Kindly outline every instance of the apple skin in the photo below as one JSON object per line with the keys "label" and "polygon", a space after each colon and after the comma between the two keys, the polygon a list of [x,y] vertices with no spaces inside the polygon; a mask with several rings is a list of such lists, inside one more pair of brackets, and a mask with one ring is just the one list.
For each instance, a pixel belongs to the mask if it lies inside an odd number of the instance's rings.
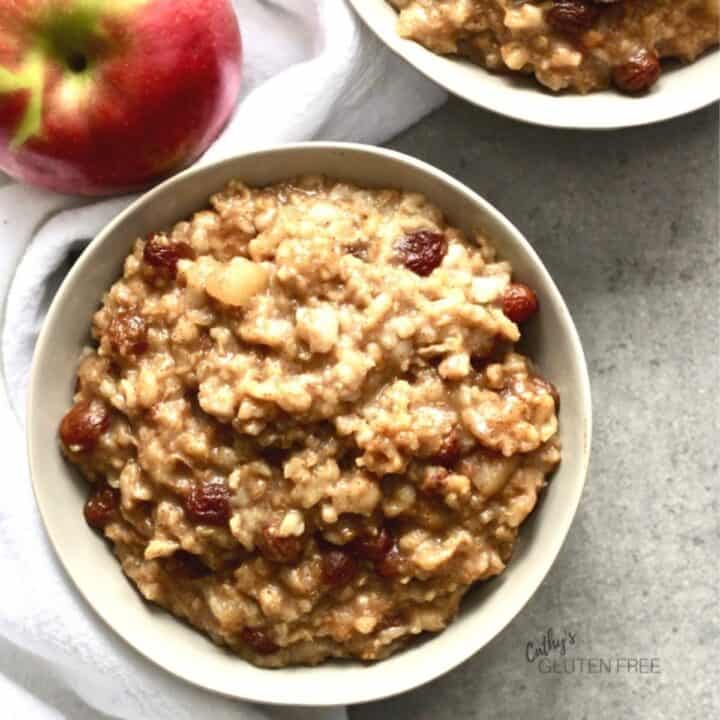
{"label": "apple skin", "polygon": [[[147,186],[151,181],[190,164],[207,149],[229,119],[238,97],[241,78],[242,43],[237,20],[229,0],[16,0],[0,10],[0,169],[18,179],[59,192],[86,195],[119,194]],[[27,109],[35,103],[35,115]]]}

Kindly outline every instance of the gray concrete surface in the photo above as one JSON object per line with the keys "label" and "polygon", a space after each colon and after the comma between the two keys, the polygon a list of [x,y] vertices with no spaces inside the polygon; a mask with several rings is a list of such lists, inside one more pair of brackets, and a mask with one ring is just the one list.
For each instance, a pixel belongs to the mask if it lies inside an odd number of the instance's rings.
{"label": "gray concrete surface", "polygon": [[[720,298],[718,180],[718,107],[658,126],[603,134],[533,129],[454,101],[390,144],[445,169],[486,197],[515,222],[536,247],[568,302],[584,344],[592,377],[595,425],[592,467],[579,513],[558,561],[529,605],[490,645],[458,669],[427,686],[394,699],[352,708],[351,720],[514,720],[525,716],[540,720],[666,720],[704,720],[720,712],[718,685],[718,422],[718,311]],[[538,644],[547,628],[576,634],[567,658],[656,658],[655,673],[621,672],[589,672],[568,663],[543,674],[538,662],[526,661],[527,642]]]}

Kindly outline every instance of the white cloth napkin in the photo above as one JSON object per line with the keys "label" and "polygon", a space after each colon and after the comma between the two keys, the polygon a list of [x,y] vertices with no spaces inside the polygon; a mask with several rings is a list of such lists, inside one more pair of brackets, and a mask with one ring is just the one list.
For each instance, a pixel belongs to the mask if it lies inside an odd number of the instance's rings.
{"label": "white cloth napkin", "polygon": [[[9,182],[0,188],[0,229],[3,237],[0,258],[0,297],[6,298],[2,342],[2,367],[5,383],[0,385],[0,423],[5,471],[5,493],[0,504],[0,691],[4,717],[96,719],[101,714],[131,720],[187,720],[199,718],[313,718],[339,720],[346,717],[344,709],[304,710],[257,706],[212,696],[175,679],[144,660],[105,628],[65,578],[47,541],[33,501],[26,466],[22,426],[27,378],[35,339],[51,297],[74,257],[97,231],[133,198],[128,197],[92,202],[53,194]],[[342,0],[235,0],[245,43],[244,93],[233,120],[200,162],[215,160],[255,146],[310,139],[327,139],[381,143],[441,103],[445,95],[384,49],[360,24]]]}

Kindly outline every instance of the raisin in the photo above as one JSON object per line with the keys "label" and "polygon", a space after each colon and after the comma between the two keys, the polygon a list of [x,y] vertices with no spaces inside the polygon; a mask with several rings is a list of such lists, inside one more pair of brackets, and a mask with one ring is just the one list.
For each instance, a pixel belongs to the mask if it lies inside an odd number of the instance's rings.
{"label": "raisin", "polygon": [[[216,442],[220,445],[229,447],[233,447],[235,442],[236,436],[235,432],[231,425],[227,424],[217,423],[213,428],[213,436]],[[194,391],[192,394],[193,400],[196,396]]]}
{"label": "raisin", "polygon": [[217,480],[196,484],[185,501],[185,508],[190,519],[198,523],[210,525],[223,525],[230,519],[231,513],[228,488],[223,481]]}
{"label": "raisin", "polygon": [[470,359],[471,365],[474,370],[479,373],[484,372],[488,365],[495,363],[501,362],[509,350],[513,347],[499,336],[493,338],[492,343],[487,351],[481,355],[472,355]]}
{"label": "raisin", "polygon": [[143,258],[144,262],[152,267],[156,270],[164,274],[174,277],[177,270],[177,264],[180,259],[195,259],[195,253],[192,247],[186,243],[182,242],[173,242],[160,235],[154,235],[147,241],[143,251]]}
{"label": "raisin", "polygon": [[482,373],[486,369],[488,365],[494,362],[493,358],[488,356],[481,356],[473,355],[470,360],[473,370],[478,373]]}
{"label": "raisin", "polygon": [[277,535],[271,526],[266,526],[263,530],[257,541],[258,546],[262,555],[269,561],[277,563],[290,564],[297,562],[302,554],[304,547],[304,542],[302,537],[292,536],[282,537]]}
{"label": "raisin", "polygon": [[367,533],[353,540],[350,546],[351,551],[363,559],[375,562],[382,560],[392,547],[395,542],[389,532],[383,527],[377,534],[373,535]]}
{"label": "raisin", "polygon": [[350,554],[342,550],[335,549],[327,552],[322,556],[322,578],[328,585],[337,586],[345,585],[352,580],[357,571],[357,564]]}
{"label": "raisin", "polygon": [[277,468],[282,468],[284,464],[290,456],[290,450],[279,447],[269,446],[265,448],[262,448],[260,452],[263,459],[271,466]]}
{"label": "raisin", "polygon": [[396,611],[384,616],[383,616],[377,626],[378,631],[394,627],[396,627],[406,624],[401,611]]}
{"label": "raisin", "polygon": [[398,575],[402,572],[404,564],[403,557],[396,545],[393,545],[383,558],[375,563],[375,572],[382,577],[387,578],[393,577]]}
{"label": "raisin", "polygon": [[429,276],[434,269],[440,265],[447,252],[447,242],[444,234],[426,230],[421,230],[405,236],[395,244],[395,250],[405,266],[412,271],[421,276]]}
{"label": "raisin", "polygon": [[114,352],[124,357],[143,354],[148,348],[146,323],[141,316],[130,313],[120,313],[112,319],[108,329],[108,334],[111,347]]}
{"label": "raisin", "polygon": [[461,451],[461,446],[460,437],[457,429],[453,429],[443,440],[438,452],[430,458],[430,462],[436,465],[440,465],[444,467],[452,467],[460,459]]}
{"label": "raisin", "polygon": [[246,627],[241,632],[242,640],[246,643],[256,652],[261,655],[271,654],[277,651],[280,647],[267,636],[265,632],[257,628]]}
{"label": "raisin", "polygon": [[88,401],[84,400],[78,402],[66,413],[61,422],[59,431],[61,439],[66,448],[72,452],[88,452],[94,448],[102,434],[108,429],[110,422],[110,414],[106,406],[99,400]]}
{"label": "raisin", "polygon": [[548,25],[556,31],[569,35],[579,35],[591,28],[599,16],[600,10],[596,5],[586,0],[557,0],[547,13],[546,18]]}
{"label": "raisin", "polygon": [[178,575],[187,579],[198,579],[212,574],[212,570],[196,555],[187,551],[181,549],[176,551],[173,555],[165,559],[164,566],[167,572],[173,575]]}
{"label": "raisin", "polygon": [[527,321],[536,314],[539,308],[539,303],[536,295],[534,291],[526,285],[519,283],[511,283],[506,289],[502,299],[502,305],[503,311],[508,318],[515,323],[519,324]]}
{"label": "raisin", "polygon": [[103,485],[92,492],[85,503],[84,510],[84,514],[87,524],[91,527],[97,530],[103,530],[114,517],[120,502],[120,496],[119,491],[107,485]]}
{"label": "raisin", "polygon": [[638,51],[626,62],[613,68],[612,76],[615,86],[621,91],[632,94],[644,92],[654,85],[660,77],[661,68],[659,59],[655,53],[644,49]]}
{"label": "raisin", "polygon": [[345,248],[345,252],[351,255],[360,260],[367,261],[368,257],[368,249],[366,244],[360,243],[355,243]]}
{"label": "raisin", "polygon": [[357,571],[358,567],[354,557],[367,561],[373,564],[376,573],[383,577],[392,577],[400,574],[404,566],[404,559],[397,547],[394,537],[386,528],[381,528],[374,536],[369,531],[357,537],[341,550],[321,542],[321,548],[331,548],[323,556],[322,561],[323,579],[330,585],[345,585],[353,578]]}

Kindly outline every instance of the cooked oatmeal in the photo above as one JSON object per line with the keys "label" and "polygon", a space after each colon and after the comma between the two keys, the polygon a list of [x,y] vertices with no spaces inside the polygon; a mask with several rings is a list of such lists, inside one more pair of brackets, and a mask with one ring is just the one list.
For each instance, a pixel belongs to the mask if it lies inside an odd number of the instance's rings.
{"label": "cooked oatmeal", "polygon": [[403,37],[415,40],[437,54],[463,56],[491,70],[533,74],[541,84],[555,91],[569,89],[585,93],[613,85],[622,91],[632,93],[645,91],[657,81],[661,71],[660,58],[670,57],[689,62],[720,41],[719,13],[720,0],[484,0],[388,0],[399,11],[398,30]]}
{"label": "cooked oatmeal", "polygon": [[455,615],[461,598],[473,584],[501,573],[511,557],[519,529],[560,458],[555,387],[538,375],[530,360],[513,350],[523,324],[538,311],[537,298],[529,287],[513,281],[510,263],[497,258],[489,237],[469,237],[447,224],[440,210],[418,194],[366,189],[319,177],[308,177],[256,190],[236,181],[211,198],[211,207],[169,231],[138,240],[93,321],[94,344],[81,358],[75,402],[59,426],[63,449],[91,483],[85,519],[111,541],[124,570],[145,598],[164,607],[254,663],[268,667],[317,663],[328,657],[383,658],[421,632],[442,630]]}

